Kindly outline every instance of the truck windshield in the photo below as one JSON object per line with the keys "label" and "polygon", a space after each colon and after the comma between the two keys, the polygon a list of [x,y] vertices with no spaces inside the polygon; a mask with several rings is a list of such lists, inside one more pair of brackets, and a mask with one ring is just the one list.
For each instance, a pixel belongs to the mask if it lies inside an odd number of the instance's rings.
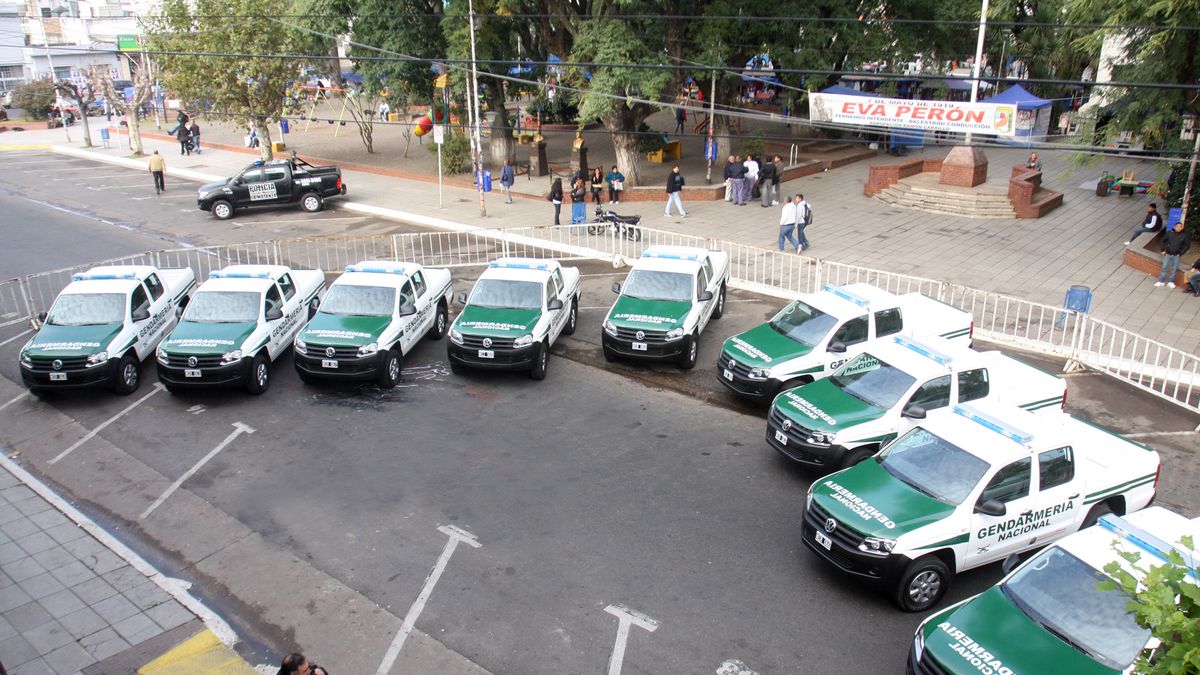
{"label": "truck windshield", "polygon": [[470,305],[486,308],[501,309],[541,309],[542,295],[542,284],[536,282],[493,279],[481,279],[476,285],[470,299]]}
{"label": "truck windshield", "polygon": [[1149,630],[1138,626],[1133,616],[1126,610],[1128,599],[1118,590],[1101,590],[1097,585],[1108,577],[1061,548],[1053,547],[1043,552],[1001,584],[1001,590],[1008,599],[1030,618],[1073,647],[1114,670],[1123,671],[1130,666],[1145,646],[1150,637]]}
{"label": "truck windshield", "polygon": [[876,459],[884,469],[894,477],[920,492],[949,505],[959,505],[968,497],[988,469],[988,463],[920,427],[916,427],[890,444]]}
{"label": "truck windshield", "polygon": [[892,408],[915,382],[915,378],[869,354],[864,353],[844,364],[829,378],[832,384],[853,396],[873,406],[886,409]]}
{"label": "truck windshield", "polygon": [[335,284],[331,287],[320,308],[321,313],[336,315],[357,316],[391,316],[395,307],[396,289],[387,287],[344,285]]}
{"label": "truck windshield", "polygon": [[182,321],[198,323],[243,323],[254,322],[258,320],[261,301],[261,294],[257,292],[227,292],[210,291],[196,293],[188,305],[182,317]]}
{"label": "truck windshield", "polygon": [[791,339],[811,347],[816,346],[837,325],[837,320],[833,317],[820,311],[801,301],[797,300],[786,307],[770,320],[771,327],[781,334]]}
{"label": "truck windshield", "polygon": [[693,275],[682,273],[634,269],[628,276],[622,295],[637,299],[662,301],[691,302],[695,279]]}
{"label": "truck windshield", "polygon": [[49,312],[45,323],[49,325],[74,326],[122,323],[125,315],[126,295],[117,293],[88,293],[86,294],[68,294],[60,295]]}

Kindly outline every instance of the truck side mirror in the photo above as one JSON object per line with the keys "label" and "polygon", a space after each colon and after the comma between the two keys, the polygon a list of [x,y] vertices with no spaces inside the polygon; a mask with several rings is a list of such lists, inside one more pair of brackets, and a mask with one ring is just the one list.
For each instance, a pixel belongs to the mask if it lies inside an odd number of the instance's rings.
{"label": "truck side mirror", "polygon": [[846,353],[847,348],[844,342],[835,340],[828,345],[827,351],[833,353]]}
{"label": "truck side mirror", "polygon": [[557,298],[553,298],[547,305],[547,310],[551,311],[563,309],[564,306],[562,300]]}
{"label": "truck side mirror", "polygon": [[712,300],[714,296],[712,292],[708,290],[704,290],[698,297],[698,301],[703,302]]}
{"label": "truck side mirror", "polygon": [[38,322],[44,324],[48,316],[47,312],[41,312],[37,314],[37,318]]}
{"label": "truck side mirror", "polygon": [[185,310],[185,306],[181,305],[177,305],[175,311],[176,318],[181,318]]}
{"label": "truck side mirror", "polygon": [[1005,574],[1008,574],[1020,564],[1020,558],[1018,554],[1014,553],[1007,556],[1002,563],[1002,569]]}
{"label": "truck side mirror", "polygon": [[459,304],[465,306],[467,302],[467,296],[465,292],[459,292],[455,297],[455,301]]}
{"label": "truck side mirror", "polygon": [[131,318],[133,322],[138,322],[146,320],[150,318],[150,313],[148,309],[144,308],[140,308],[132,311]]}
{"label": "truck side mirror", "polygon": [[406,302],[401,304],[399,315],[401,317],[414,315],[417,311],[414,303]]}
{"label": "truck side mirror", "polygon": [[927,414],[925,409],[921,406],[916,404],[909,404],[902,410],[902,416],[913,419],[925,419]]}
{"label": "truck side mirror", "polygon": [[276,307],[267,310],[265,314],[265,321],[273,321],[278,320],[283,318],[283,313],[281,309]]}
{"label": "truck side mirror", "polygon": [[611,288],[612,292],[616,294],[620,294],[621,286],[622,285],[618,282],[614,282]]}
{"label": "truck side mirror", "polygon": [[1005,504],[996,499],[989,499],[975,506],[974,512],[994,517],[1000,517],[1006,515],[1006,508]]}

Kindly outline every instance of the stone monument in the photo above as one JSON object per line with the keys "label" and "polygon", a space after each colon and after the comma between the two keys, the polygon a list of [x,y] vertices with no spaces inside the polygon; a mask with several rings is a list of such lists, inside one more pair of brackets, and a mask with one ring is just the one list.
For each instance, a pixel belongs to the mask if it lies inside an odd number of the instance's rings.
{"label": "stone monument", "polygon": [[939,179],[940,184],[964,187],[974,187],[985,182],[987,177],[988,161],[982,149],[976,147],[958,146],[952,149],[942,163]]}

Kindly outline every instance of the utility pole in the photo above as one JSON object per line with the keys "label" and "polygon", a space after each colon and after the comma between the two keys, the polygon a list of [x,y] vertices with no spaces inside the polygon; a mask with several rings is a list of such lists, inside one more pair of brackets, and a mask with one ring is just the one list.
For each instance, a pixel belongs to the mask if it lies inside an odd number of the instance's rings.
{"label": "utility pole", "polygon": [[712,71],[710,94],[709,96],[710,102],[710,111],[708,123],[708,138],[706,178],[706,184],[712,184],[711,176],[712,172],[713,158],[716,153],[716,147],[714,134],[715,120],[716,78],[717,70]]}
{"label": "utility pole", "polygon": [[[982,0],[980,20],[978,31],[977,44],[973,69],[973,75],[970,102],[973,104],[977,102],[982,70],[982,62],[989,6],[989,0]],[[972,135],[969,131],[965,136],[965,144],[969,146],[972,140]],[[1002,62],[999,67],[1003,68]]]}
{"label": "utility pole", "polygon": [[36,12],[43,35],[43,42],[53,85],[55,94],[55,104],[58,110],[60,120],[63,126],[68,144],[71,140],[64,109],[63,108],[58,79],[53,63],[50,49],[48,43],[48,35],[40,6],[35,5],[34,8]]}
{"label": "utility pole", "polygon": [[473,0],[468,0],[469,6],[469,21],[471,48],[471,76],[469,80],[470,90],[468,102],[473,106],[473,127],[472,132],[475,157],[476,182],[480,206],[480,218],[487,217],[483,179],[483,163],[481,133],[481,113],[478,94],[478,78],[476,54],[475,15],[473,9]]}

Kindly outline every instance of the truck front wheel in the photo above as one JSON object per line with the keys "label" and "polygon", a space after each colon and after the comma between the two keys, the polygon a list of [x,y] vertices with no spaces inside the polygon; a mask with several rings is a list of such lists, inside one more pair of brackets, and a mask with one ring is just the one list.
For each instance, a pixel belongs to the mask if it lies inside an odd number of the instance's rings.
{"label": "truck front wheel", "polygon": [[393,388],[401,381],[402,373],[402,361],[401,356],[395,348],[387,352],[381,361],[378,379],[378,384],[382,387],[388,389]]}
{"label": "truck front wheel", "polygon": [[140,364],[134,352],[130,350],[120,359],[113,373],[113,383],[112,388],[115,393],[122,395],[128,395],[137,390],[140,384]]}
{"label": "truck front wheel", "polygon": [[211,211],[216,218],[222,220],[229,220],[234,214],[234,207],[228,200],[218,200],[212,204]]}
{"label": "truck front wheel", "polygon": [[843,459],[841,468],[848,468],[858,464],[875,454],[878,450],[878,446],[866,446],[847,451]]}
{"label": "truck front wheel", "polygon": [[951,581],[949,569],[943,561],[934,556],[926,556],[910,562],[896,586],[894,600],[901,609],[908,612],[925,612],[934,606],[944,595],[949,588]]}
{"label": "truck front wheel", "polygon": [[693,369],[696,364],[698,355],[698,350],[699,334],[698,329],[686,338],[687,343],[684,347],[684,352],[678,364],[680,369],[687,370]]}
{"label": "truck front wheel", "polygon": [[300,202],[303,210],[310,213],[314,213],[320,211],[323,206],[323,202],[319,194],[314,192],[310,192],[303,195]]}
{"label": "truck front wheel", "polygon": [[252,361],[248,380],[246,388],[249,393],[255,395],[260,395],[269,389],[271,378],[271,364],[264,352],[260,352]]}
{"label": "truck front wheel", "polygon": [[539,381],[544,380],[547,374],[549,354],[549,343],[546,341],[540,344],[538,348],[537,353],[534,357],[534,365],[530,372],[531,379]]}

